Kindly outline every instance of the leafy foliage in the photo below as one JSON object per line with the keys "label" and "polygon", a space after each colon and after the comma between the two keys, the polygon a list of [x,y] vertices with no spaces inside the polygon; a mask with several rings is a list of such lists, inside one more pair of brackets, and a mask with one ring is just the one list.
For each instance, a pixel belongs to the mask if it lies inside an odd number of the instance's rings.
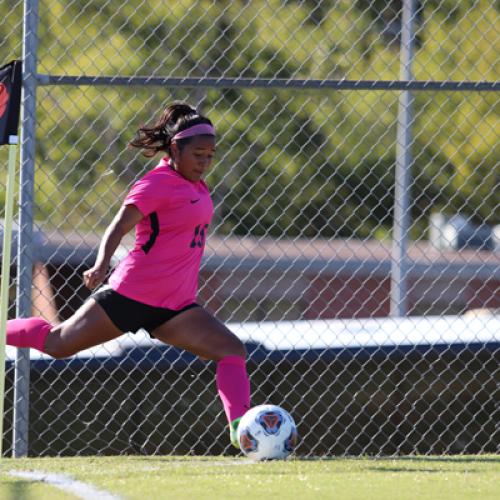
{"label": "leafy foliage", "polygon": [[[137,128],[154,117],[166,102],[180,98],[199,103],[216,124],[220,138],[218,163],[209,177],[217,204],[218,231],[260,235],[369,237],[390,231],[392,215],[398,93],[377,91],[320,91],[225,89],[194,90],[141,87],[40,87],[38,92],[37,167],[37,217],[68,226],[105,225],[133,179],[151,165],[125,147]],[[399,49],[384,36],[384,19],[399,20],[400,2],[268,1],[173,2],[128,0],[120,5],[104,0],[85,2],[55,1],[41,3],[39,73],[67,75],[153,75],[264,78],[333,78],[390,80],[399,78]],[[430,211],[461,212],[480,221],[498,224],[498,182],[498,99],[495,94],[456,92],[421,92],[414,95],[413,194],[412,212],[414,237],[424,234]],[[416,80],[495,80],[496,71],[498,10],[485,1],[420,2],[418,32],[420,43],[413,66]],[[0,43],[6,59],[20,56],[20,2],[0,0],[10,22],[0,25]]]}

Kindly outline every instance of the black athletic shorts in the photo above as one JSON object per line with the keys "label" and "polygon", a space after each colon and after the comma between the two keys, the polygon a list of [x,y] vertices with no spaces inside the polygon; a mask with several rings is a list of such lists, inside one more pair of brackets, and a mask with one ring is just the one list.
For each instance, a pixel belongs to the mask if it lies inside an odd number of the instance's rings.
{"label": "black athletic shorts", "polygon": [[105,285],[95,291],[91,296],[104,310],[113,323],[123,332],[130,332],[135,333],[141,328],[146,330],[151,335],[154,329],[182,312],[195,307],[200,307],[195,303],[190,304],[179,310],[173,310],[165,308],[151,306],[126,297],[116,292],[109,285]]}

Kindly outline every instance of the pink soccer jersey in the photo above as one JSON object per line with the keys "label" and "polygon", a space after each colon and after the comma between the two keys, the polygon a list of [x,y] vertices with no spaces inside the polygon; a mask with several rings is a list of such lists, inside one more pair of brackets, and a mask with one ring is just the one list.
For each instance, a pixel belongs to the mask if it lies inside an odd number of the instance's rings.
{"label": "pink soccer jersey", "polygon": [[110,286],[117,292],[131,299],[153,306],[177,310],[196,301],[198,282],[199,268],[204,249],[206,236],[213,212],[213,206],[207,185],[203,181],[193,182],[186,179],[169,166],[167,158],[163,158],[159,165],[134,184],[124,201],[124,205],[134,205],[145,215],[136,227],[135,246],[114,270],[109,280]]}

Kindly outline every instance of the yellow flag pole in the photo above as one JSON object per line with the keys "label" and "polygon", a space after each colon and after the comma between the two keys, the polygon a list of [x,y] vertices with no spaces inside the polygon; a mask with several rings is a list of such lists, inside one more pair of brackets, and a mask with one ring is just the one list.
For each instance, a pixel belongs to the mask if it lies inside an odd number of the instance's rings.
{"label": "yellow flag pole", "polygon": [[8,309],[10,276],[12,231],[14,200],[15,172],[18,136],[9,136],[9,142],[8,169],[6,183],[4,223],[2,255],[0,297],[0,460],[2,456],[3,446],[4,393],[5,393],[5,361],[6,333]]}

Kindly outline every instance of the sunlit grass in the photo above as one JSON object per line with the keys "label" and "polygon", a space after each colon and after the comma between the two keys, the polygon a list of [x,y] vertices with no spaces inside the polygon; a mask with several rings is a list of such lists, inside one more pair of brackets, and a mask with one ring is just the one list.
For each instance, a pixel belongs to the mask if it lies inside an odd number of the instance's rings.
{"label": "sunlit grass", "polygon": [[478,499],[485,500],[498,498],[498,486],[500,478],[500,457],[490,456],[433,457],[404,457],[391,459],[353,458],[336,458],[320,460],[307,460],[293,459],[286,461],[252,463],[243,458],[207,457],[144,457],[140,456],[23,459],[3,459],[1,467],[0,498],[47,499],[73,498],[53,487],[39,482],[32,482],[9,475],[10,470],[39,471],[62,474],[124,498],[132,499],[193,498],[213,499],[230,498],[252,499],[259,498],[276,498],[403,499],[438,499],[443,500]]}

